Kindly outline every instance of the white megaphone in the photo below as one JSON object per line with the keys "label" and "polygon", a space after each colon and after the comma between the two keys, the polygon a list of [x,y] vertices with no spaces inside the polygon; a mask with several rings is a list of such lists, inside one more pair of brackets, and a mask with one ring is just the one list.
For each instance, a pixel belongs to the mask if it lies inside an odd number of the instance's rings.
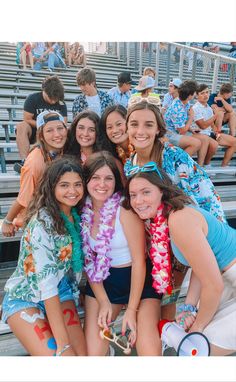
{"label": "white megaphone", "polygon": [[172,322],[167,320],[161,320],[158,325],[158,329],[162,340],[167,346],[172,347],[176,350],[178,356],[210,356],[210,345],[208,340],[205,335],[199,332],[186,333],[184,329],[179,326],[176,322]]}

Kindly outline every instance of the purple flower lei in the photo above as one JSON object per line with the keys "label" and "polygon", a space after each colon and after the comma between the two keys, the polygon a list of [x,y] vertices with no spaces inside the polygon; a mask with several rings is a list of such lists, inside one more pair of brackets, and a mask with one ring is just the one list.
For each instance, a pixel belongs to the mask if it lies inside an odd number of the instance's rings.
{"label": "purple flower lei", "polygon": [[114,234],[114,229],[112,226],[112,222],[116,214],[121,199],[121,195],[118,191],[110,197],[99,211],[100,215],[99,231],[96,237],[96,245],[93,252],[90,246],[89,241],[90,232],[93,222],[94,213],[92,207],[92,202],[90,197],[86,198],[85,206],[82,211],[81,220],[81,231],[84,255],[85,255],[85,264],[84,269],[90,281],[99,283],[106,279],[110,275],[109,271],[111,260],[110,255],[110,243]]}

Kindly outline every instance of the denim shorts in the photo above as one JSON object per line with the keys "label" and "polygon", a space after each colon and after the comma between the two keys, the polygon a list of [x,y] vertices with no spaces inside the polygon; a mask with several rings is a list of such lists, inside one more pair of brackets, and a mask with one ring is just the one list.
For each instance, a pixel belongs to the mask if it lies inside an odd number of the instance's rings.
{"label": "denim shorts", "polygon": [[177,133],[168,132],[164,135],[169,139],[169,141],[172,145],[180,147],[179,146],[179,145],[182,135],[181,135]]}
{"label": "denim shorts", "polygon": [[[1,319],[5,324],[7,322],[8,318],[17,312],[24,310],[28,308],[37,308],[41,311],[46,315],[46,313],[45,306],[43,301],[40,301],[37,303],[19,299],[11,299],[8,293],[6,293],[3,300],[2,305],[2,315]],[[67,277],[65,276],[64,276],[58,285],[58,293],[60,301],[60,302],[64,302],[70,300],[74,300],[74,298],[71,286],[69,281]]]}

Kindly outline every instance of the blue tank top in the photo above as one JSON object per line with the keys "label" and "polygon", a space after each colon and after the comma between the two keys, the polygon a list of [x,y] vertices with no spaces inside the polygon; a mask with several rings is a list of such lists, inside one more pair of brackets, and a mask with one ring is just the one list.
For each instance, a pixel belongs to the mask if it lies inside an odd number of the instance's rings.
{"label": "blue tank top", "polygon": [[[206,238],[215,256],[220,270],[224,269],[226,266],[236,258],[236,230],[225,223],[221,222],[214,216],[207,211],[201,208],[194,206],[187,206],[195,209],[202,214],[206,221],[208,226],[208,234]],[[177,259],[183,264],[188,266],[188,263],[182,254],[171,239],[171,246],[174,254]]]}

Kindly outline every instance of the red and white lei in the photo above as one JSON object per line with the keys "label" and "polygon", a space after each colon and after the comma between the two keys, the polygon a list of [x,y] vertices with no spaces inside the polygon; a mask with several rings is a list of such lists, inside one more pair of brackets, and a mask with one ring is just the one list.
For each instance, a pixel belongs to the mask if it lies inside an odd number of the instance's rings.
{"label": "red and white lei", "polygon": [[153,287],[157,293],[166,293],[171,294],[172,289],[171,282],[171,266],[170,245],[169,230],[167,220],[163,215],[163,203],[158,208],[156,217],[151,221],[150,220],[146,221],[145,226],[147,232],[150,238],[151,242],[151,246],[149,252],[149,256],[152,262],[153,267],[151,272],[153,279]]}
{"label": "red and white lei", "polygon": [[90,231],[93,224],[93,219],[94,215],[91,198],[88,196],[86,199],[85,205],[82,211],[81,220],[81,230],[83,250],[85,257],[85,264],[84,268],[88,277],[91,282],[101,282],[109,276],[109,271],[111,260],[110,255],[110,243],[114,234],[114,229],[112,226],[112,222],[116,215],[117,210],[120,204],[121,195],[118,191],[110,197],[99,211],[100,217],[99,231],[96,237],[96,244],[93,251],[89,242]]}

